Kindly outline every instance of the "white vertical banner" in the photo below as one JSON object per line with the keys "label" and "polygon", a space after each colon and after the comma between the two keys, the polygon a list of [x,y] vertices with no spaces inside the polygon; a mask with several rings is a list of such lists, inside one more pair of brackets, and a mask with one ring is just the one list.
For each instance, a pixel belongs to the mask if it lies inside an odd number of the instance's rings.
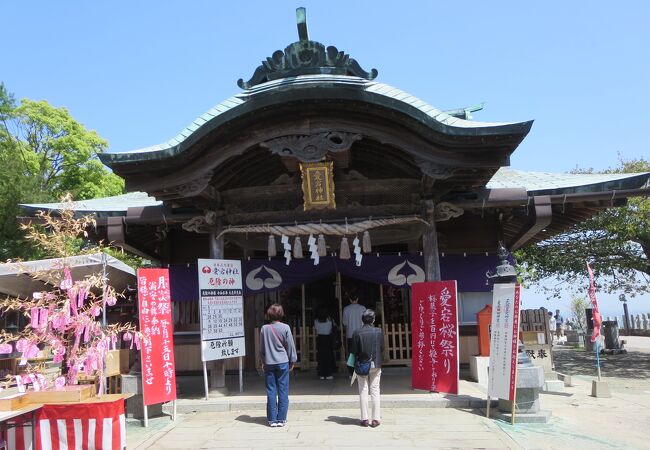
{"label": "white vertical banner", "polygon": [[244,320],[243,315],[243,295],[241,261],[237,260],[207,259],[198,259],[198,270],[200,305],[201,349],[202,361],[208,361],[245,356]]}
{"label": "white vertical banner", "polygon": [[515,397],[516,370],[518,346],[519,315],[520,299],[520,285],[513,283],[495,283],[493,293],[492,316],[490,339],[490,356],[489,365],[488,396],[492,398],[499,398],[513,401]]}

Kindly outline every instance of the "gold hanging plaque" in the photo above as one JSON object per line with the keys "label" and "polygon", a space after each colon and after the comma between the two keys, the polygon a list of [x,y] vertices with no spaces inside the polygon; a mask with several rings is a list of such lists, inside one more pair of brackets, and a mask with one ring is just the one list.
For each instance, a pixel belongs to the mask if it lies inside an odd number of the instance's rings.
{"label": "gold hanging plaque", "polygon": [[304,210],[319,209],[336,209],[333,176],[333,162],[300,163],[300,167],[302,179],[302,188],[304,196]]}

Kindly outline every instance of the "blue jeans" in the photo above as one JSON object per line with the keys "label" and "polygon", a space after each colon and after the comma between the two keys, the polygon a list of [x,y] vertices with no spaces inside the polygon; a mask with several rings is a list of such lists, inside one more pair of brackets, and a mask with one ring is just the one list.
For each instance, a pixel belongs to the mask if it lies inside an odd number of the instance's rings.
{"label": "blue jeans", "polygon": [[265,365],[264,369],[265,375],[265,381],[267,393],[267,420],[270,422],[283,422],[287,420],[287,416],[289,403],[288,393],[289,387],[289,363],[280,363],[282,364]]}

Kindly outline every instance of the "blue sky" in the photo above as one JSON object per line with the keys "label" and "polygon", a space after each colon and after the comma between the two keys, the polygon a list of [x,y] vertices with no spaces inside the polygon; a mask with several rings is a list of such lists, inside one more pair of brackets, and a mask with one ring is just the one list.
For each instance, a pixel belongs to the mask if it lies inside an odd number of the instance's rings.
{"label": "blue sky", "polygon": [[[383,1],[291,1],[275,2],[159,1],[24,1],[3,1],[3,55],[0,61],[0,79],[17,98],[44,99],[57,106],[66,106],[75,118],[110,141],[110,151],[132,150],[166,141],[211,107],[238,91],[237,78],[248,79],[261,60],[296,40],[295,7],[306,6],[310,38],[346,51],[365,69],[378,68],[378,80],[404,90],[443,110],[487,102],[485,110],[474,115],[475,120],[508,122],[535,119],[532,131],[511,159],[512,168],[563,173],[577,166],[599,170],[617,165],[619,152],[626,159],[650,156],[650,60],[648,56],[650,3],[640,1],[614,2],[596,1],[497,2]],[[650,310],[650,297],[639,310]],[[616,299],[611,312],[622,309]]]}

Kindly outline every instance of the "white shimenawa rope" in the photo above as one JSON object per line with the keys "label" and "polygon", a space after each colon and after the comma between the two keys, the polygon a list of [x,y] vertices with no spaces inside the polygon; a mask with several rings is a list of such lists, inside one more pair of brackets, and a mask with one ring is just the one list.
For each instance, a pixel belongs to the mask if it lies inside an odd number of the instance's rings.
{"label": "white shimenawa rope", "polygon": [[350,224],[336,224],[316,223],[289,225],[285,226],[275,225],[251,225],[231,226],[221,232],[217,237],[218,238],[227,233],[265,233],[280,236],[284,235],[289,236],[297,236],[313,234],[319,234],[339,236],[351,235],[382,226],[411,223],[418,223],[428,224],[426,221],[418,217],[398,217],[400,218],[372,219]]}

